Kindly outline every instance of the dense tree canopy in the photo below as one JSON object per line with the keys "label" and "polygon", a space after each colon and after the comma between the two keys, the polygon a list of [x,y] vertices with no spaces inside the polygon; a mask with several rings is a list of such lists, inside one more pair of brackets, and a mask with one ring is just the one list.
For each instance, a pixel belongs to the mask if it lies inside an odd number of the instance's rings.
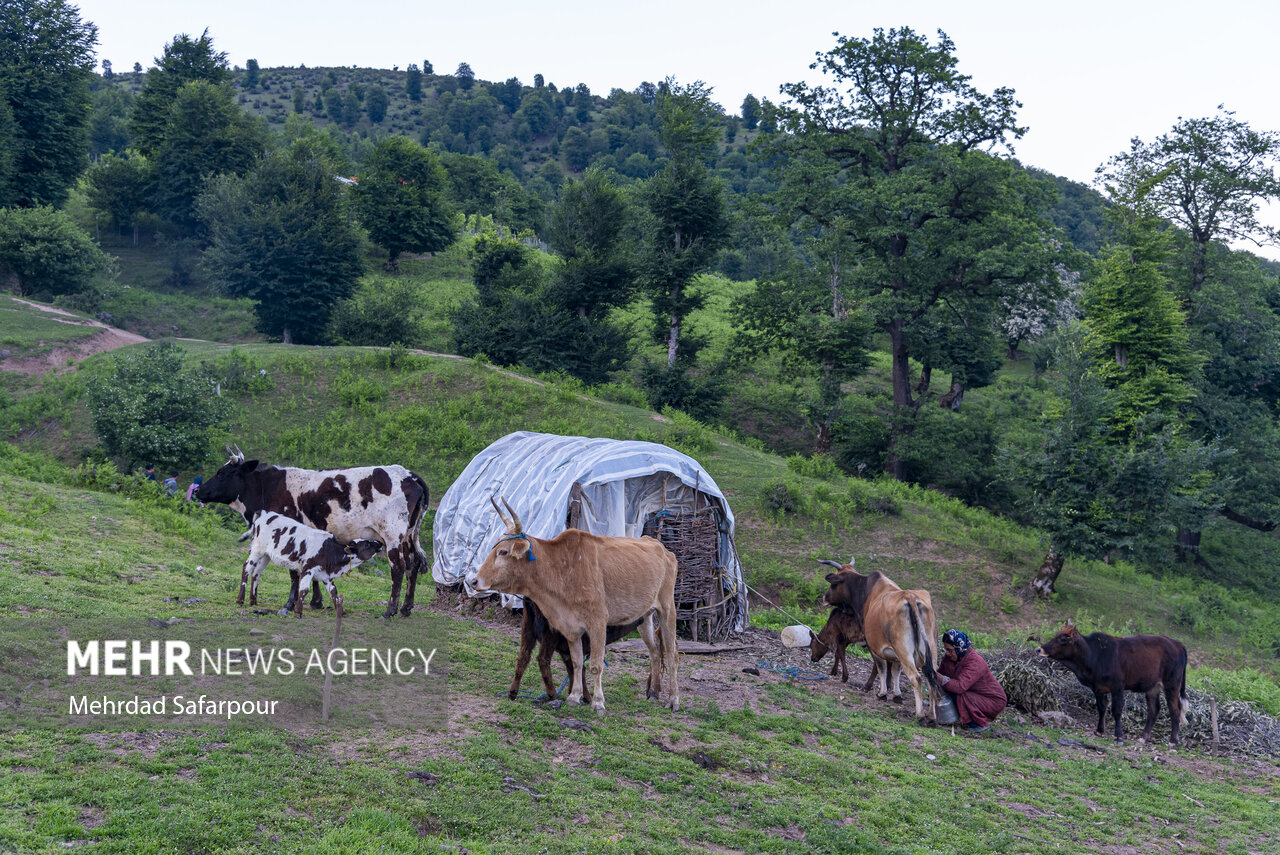
{"label": "dense tree canopy", "polygon": [[377,143],[354,191],[354,198],[361,220],[374,242],[388,251],[387,270],[397,270],[399,256],[404,252],[435,252],[447,248],[457,238],[453,212],[445,200],[448,179],[434,155],[409,138],[390,135]]}
{"label": "dense tree canopy", "polygon": [[219,87],[230,82],[230,73],[226,52],[215,52],[212,40],[207,28],[198,39],[185,34],[176,35],[172,42],[165,45],[162,56],[156,59],[156,66],[148,71],[144,85],[135,102],[132,117],[132,137],[134,147],[144,154],[150,156],[158,152],[167,139],[174,103],[182,86],[195,81],[203,81]]}
{"label": "dense tree canopy", "polygon": [[255,299],[260,330],[287,342],[318,343],[323,340],[333,307],[352,293],[363,270],[359,235],[345,198],[343,185],[335,180],[334,158],[321,137],[307,136],[267,155],[245,176],[224,175],[212,180],[199,205],[199,214],[211,232],[214,244],[204,254],[203,264],[214,281],[230,295]]}
{"label": "dense tree canopy", "polygon": [[[953,42],[941,32],[936,45],[908,28],[877,31],[870,39],[840,37],[835,48],[819,57],[814,66],[834,79],[834,86],[785,85],[790,101],[775,110],[782,133],[769,137],[766,150],[781,166],[783,204],[799,215],[842,230],[852,244],[851,284],[877,327],[889,337],[897,433],[906,429],[906,414],[914,406],[909,373],[911,329],[944,301],[953,325],[970,326],[988,321],[993,303],[1017,284],[1048,280],[1052,257],[1042,211],[1049,199],[1047,190],[1009,163],[981,151],[1021,135],[1012,89],[1000,88],[991,94],[979,93],[957,69]],[[899,461],[891,455],[888,471],[901,477]]]}
{"label": "dense tree canopy", "polygon": [[6,0],[0,4],[0,206],[62,205],[72,184],[88,164],[89,81],[95,64],[93,49],[97,39],[97,26],[81,19],[77,8],[64,0]]}
{"label": "dense tree canopy", "polygon": [[1265,225],[1258,217],[1259,203],[1280,198],[1280,180],[1274,172],[1280,153],[1280,132],[1256,131],[1220,106],[1217,117],[1179,120],[1170,131],[1148,144],[1134,137],[1130,151],[1116,156],[1098,170],[1101,178],[1126,205],[1170,220],[1186,228],[1192,242],[1191,287],[1198,291],[1205,282],[1208,244],[1214,240],[1244,240],[1280,244],[1280,229]]}
{"label": "dense tree canopy", "polygon": [[8,279],[19,294],[32,295],[48,300],[58,295],[76,293],[86,289],[94,277],[107,271],[110,262],[92,239],[63,212],[44,206],[32,208],[0,208],[0,285]]}

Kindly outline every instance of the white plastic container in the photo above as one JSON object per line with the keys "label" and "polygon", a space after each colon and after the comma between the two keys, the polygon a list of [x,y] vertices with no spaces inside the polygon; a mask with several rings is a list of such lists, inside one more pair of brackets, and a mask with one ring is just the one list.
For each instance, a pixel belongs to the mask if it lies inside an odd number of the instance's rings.
{"label": "white plastic container", "polygon": [[790,648],[795,648],[808,647],[810,643],[812,634],[810,628],[804,625],[793,625],[784,628],[781,632],[781,641],[784,646]]}

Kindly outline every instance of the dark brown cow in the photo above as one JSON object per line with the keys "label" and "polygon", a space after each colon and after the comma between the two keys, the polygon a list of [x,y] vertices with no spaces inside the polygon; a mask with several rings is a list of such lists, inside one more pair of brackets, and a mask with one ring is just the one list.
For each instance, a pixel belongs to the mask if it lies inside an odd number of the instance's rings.
{"label": "dark brown cow", "polygon": [[[575,677],[568,640],[551,626],[533,601],[526,598],[524,602],[520,646],[515,672],[509,691],[509,698],[513,700],[518,696],[520,684],[534,649],[538,649],[537,662],[548,698],[556,698],[557,692],[551,674],[550,662],[553,654],[559,653],[568,673],[567,692],[572,693]],[[634,632],[641,622],[637,621],[630,624],[607,627],[606,644],[611,644]],[[590,636],[583,635],[582,642],[584,659],[590,656]],[[590,702],[590,689],[583,675],[575,679],[582,679],[584,701]]]}
{"label": "dark brown cow", "polygon": [[887,697],[891,690],[895,701],[901,697],[899,669],[905,673],[914,690],[916,718],[925,721],[924,686],[929,686],[928,718],[936,721],[936,702],[941,690],[934,668],[937,630],[929,592],[921,590],[904,590],[878,570],[864,576],[856,572],[852,563],[843,565],[833,561],[821,561],[840,570],[825,577],[830,586],[824,597],[824,603],[842,610],[856,618],[861,624],[869,651],[880,674],[880,697]]}
{"label": "dark brown cow", "polygon": [[[608,626],[643,621],[638,628],[651,657],[647,697],[660,696],[664,668],[670,680],[669,708],[679,709],[674,591],[677,569],[676,557],[658,541],[649,537],[632,538],[601,536],[569,528],[550,541],[525,534],[519,517],[504,500],[510,519],[494,506],[507,527],[506,535],[499,540],[467,581],[473,590],[504,592],[534,599],[552,627],[568,639],[574,674],[580,671],[583,661],[582,638],[606,639]],[[602,681],[604,644],[592,645],[590,659],[591,707],[602,716],[605,709]],[[582,703],[581,689],[576,687],[567,700]]]}
{"label": "dark brown cow", "polygon": [[1061,663],[1076,676],[1080,683],[1093,691],[1098,709],[1097,735],[1103,735],[1109,693],[1115,725],[1115,741],[1122,741],[1122,719],[1125,690],[1145,693],[1147,702],[1147,715],[1142,738],[1149,741],[1159,707],[1159,695],[1163,687],[1171,718],[1171,742],[1177,745],[1180,725],[1185,723],[1185,673],[1188,657],[1186,647],[1177,640],[1161,635],[1138,635],[1117,638],[1098,631],[1085,636],[1070,622],[1049,641],[1037,648],[1041,654]]}
{"label": "dark brown cow", "polygon": [[[401,466],[354,467],[342,469],[314,470],[260,464],[257,460],[246,460],[240,450],[228,448],[231,459],[194,493],[198,501],[229,504],[250,521],[261,511],[277,513],[334,535],[339,541],[374,540],[384,544],[391,568],[392,588],[385,616],[393,617],[398,609],[402,581],[408,572],[404,606],[398,610],[407,617],[412,611],[418,574],[427,562],[420,546],[420,525],[428,505],[429,491],[423,479]],[[296,571],[291,571],[292,583],[287,609],[292,609],[298,596]],[[312,608],[321,607],[318,583],[313,586]]]}
{"label": "dark brown cow", "polygon": [[[810,644],[811,662],[819,662],[830,651],[834,652],[834,662],[829,675],[834,677],[839,668],[842,682],[848,682],[848,672],[846,656],[847,647],[851,644],[865,644],[865,637],[860,622],[853,616],[837,608],[832,610],[826,623],[821,631],[815,635],[810,630],[811,640]],[[871,672],[862,687],[862,691],[868,691],[878,673],[878,667],[873,657]]]}

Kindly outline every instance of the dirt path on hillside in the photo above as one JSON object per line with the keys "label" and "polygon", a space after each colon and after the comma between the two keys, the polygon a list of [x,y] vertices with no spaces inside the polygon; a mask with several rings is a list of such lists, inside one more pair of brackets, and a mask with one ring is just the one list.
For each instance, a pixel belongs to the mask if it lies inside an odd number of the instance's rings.
{"label": "dirt path on hillside", "polygon": [[59,345],[42,354],[14,359],[0,360],[0,370],[12,371],[32,375],[41,375],[52,372],[63,373],[70,370],[69,362],[82,360],[90,356],[132,344],[148,341],[145,337],[108,326],[96,320],[81,318],[58,308],[43,305],[14,297],[14,301],[54,316],[52,320],[70,325],[98,328],[98,332],[84,339]]}

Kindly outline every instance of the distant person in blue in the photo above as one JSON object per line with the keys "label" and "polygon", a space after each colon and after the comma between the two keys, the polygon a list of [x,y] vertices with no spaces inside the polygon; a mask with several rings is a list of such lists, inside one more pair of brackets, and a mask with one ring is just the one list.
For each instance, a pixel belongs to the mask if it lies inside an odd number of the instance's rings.
{"label": "distant person in blue", "polygon": [[163,484],[164,491],[166,495],[171,497],[176,495],[178,491],[178,486],[177,477],[179,473],[175,470],[171,470],[169,476],[164,479]]}
{"label": "distant person in blue", "polygon": [[144,479],[154,482],[156,481],[156,475],[154,465],[150,463],[146,465],[144,472]]}

